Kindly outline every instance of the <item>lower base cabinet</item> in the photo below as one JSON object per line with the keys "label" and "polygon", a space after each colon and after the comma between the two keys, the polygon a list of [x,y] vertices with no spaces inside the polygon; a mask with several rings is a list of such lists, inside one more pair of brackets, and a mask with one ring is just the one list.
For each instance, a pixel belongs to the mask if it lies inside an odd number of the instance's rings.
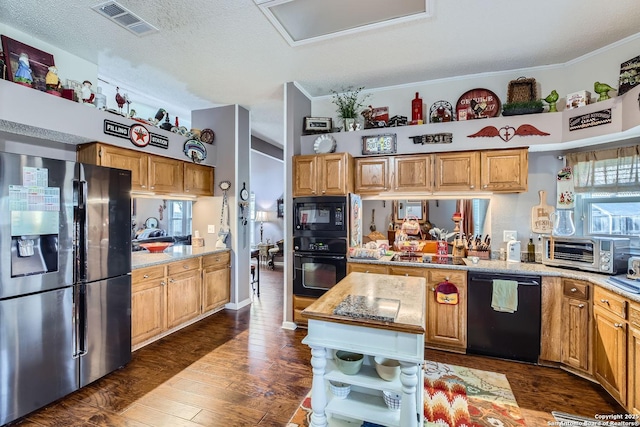
{"label": "lower base cabinet", "polygon": [[566,365],[579,370],[584,373],[591,374],[591,342],[592,338],[591,329],[591,302],[590,298],[591,292],[589,283],[571,279],[563,279],[562,283],[563,287],[562,308],[562,330],[561,361]]}
{"label": "lower base cabinet", "polygon": [[293,320],[298,326],[302,326],[306,327],[308,323],[307,319],[301,316],[301,312],[310,305],[315,302],[317,298],[293,295]]}
{"label": "lower base cabinet", "polygon": [[189,258],[180,261],[132,270],[132,346],[134,350],[139,347],[195,321],[229,302],[230,292],[230,253],[225,252]]}
{"label": "lower base cabinet", "polygon": [[230,301],[230,253],[217,254],[207,255],[202,258],[202,311],[206,312],[224,305]]}
{"label": "lower base cabinet", "polygon": [[628,384],[628,399],[627,408],[630,413],[640,415],[640,304],[632,303],[629,310],[628,351],[627,372]]}
{"label": "lower base cabinet", "polygon": [[[467,342],[467,277],[465,272],[450,270],[428,270],[427,277],[427,323],[425,341],[425,345],[460,352],[466,352]],[[454,305],[439,303],[436,299],[436,288],[438,284],[447,281],[455,285],[458,291],[458,303]]]}
{"label": "lower base cabinet", "polygon": [[166,287],[165,266],[156,266],[133,270],[132,273],[132,346],[134,346],[162,333],[166,328]]}

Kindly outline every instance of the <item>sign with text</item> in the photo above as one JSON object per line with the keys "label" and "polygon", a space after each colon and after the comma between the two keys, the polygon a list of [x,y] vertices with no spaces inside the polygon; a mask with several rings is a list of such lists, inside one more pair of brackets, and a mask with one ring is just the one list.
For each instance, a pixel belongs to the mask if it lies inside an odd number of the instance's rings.
{"label": "sign with text", "polygon": [[154,146],[159,148],[168,149],[169,145],[169,140],[167,137],[157,134],[148,131],[146,127],[141,124],[135,124],[130,126],[105,119],[104,122],[103,132],[108,135],[130,140],[135,145],[139,147],[144,147],[148,145]]}
{"label": "sign with text", "polygon": [[569,131],[579,130],[602,125],[607,124],[612,122],[612,117],[611,108],[603,110],[586,114],[569,118]]}

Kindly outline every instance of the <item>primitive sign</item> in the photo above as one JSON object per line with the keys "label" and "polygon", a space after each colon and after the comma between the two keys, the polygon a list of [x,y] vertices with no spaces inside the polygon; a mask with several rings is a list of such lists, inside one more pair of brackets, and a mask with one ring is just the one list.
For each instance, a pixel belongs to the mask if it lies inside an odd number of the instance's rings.
{"label": "primitive sign", "polygon": [[414,144],[433,144],[448,143],[452,143],[453,136],[452,133],[440,133],[438,134],[432,134],[422,135],[410,137],[413,141]]}
{"label": "primitive sign", "polygon": [[149,145],[164,149],[168,149],[169,143],[169,138],[148,131],[146,127],[140,124],[135,124],[130,126],[105,119],[104,124],[103,131],[105,134],[126,139],[130,139],[133,144],[139,147],[143,147]]}
{"label": "primitive sign", "polygon": [[578,130],[601,125],[607,124],[612,122],[612,117],[611,108],[603,110],[586,114],[569,118],[569,131]]}

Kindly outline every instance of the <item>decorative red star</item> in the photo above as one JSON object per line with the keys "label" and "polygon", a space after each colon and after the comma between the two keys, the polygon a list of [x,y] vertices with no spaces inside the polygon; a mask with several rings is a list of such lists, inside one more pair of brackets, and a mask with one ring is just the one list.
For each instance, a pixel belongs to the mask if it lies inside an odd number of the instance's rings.
{"label": "decorative red star", "polygon": [[139,129],[136,129],[134,133],[135,133],[136,137],[135,136],[136,141],[142,141],[144,142],[147,135],[147,134],[143,129],[137,128]]}

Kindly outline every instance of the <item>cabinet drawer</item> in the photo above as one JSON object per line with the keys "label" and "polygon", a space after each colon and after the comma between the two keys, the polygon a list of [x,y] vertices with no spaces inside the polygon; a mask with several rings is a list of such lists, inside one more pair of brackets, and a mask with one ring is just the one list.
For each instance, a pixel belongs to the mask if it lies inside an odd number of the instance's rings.
{"label": "cabinet drawer", "polygon": [[636,328],[640,328],[640,305],[635,304],[631,304],[629,307],[629,322],[632,327]]}
{"label": "cabinet drawer", "polygon": [[144,281],[148,281],[153,280],[164,277],[165,273],[165,268],[164,264],[159,266],[155,266],[132,270],[132,284],[138,283]]}
{"label": "cabinet drawer", "polygon": [[427,279],[428,284],[435,285],[442,281],[447,280],[452,283],[456,285],[462,285],[466,284],[466,272],[462,272],[449,270],[429,270],[428,274]]}
{"label": "cabinet drawer", "polygon": [[196,258],[191,258],[181,261],[168,264],[167,269],[167,276],[170,276],[181,273],[185,271],[196,269],[200,268],[200,263],[201,257],[194,257]]}
{"label": "cabinet drawer", "polygon": [[563,292],[565,296],[568,296],[576,299],[587,300],[589,299],[589,285],[586,283],[570,279],[563,279]]}
{"label": "cabinet drawer", "polygon": [[225,266],[229,264],[230,260],[230,256],[229,252],[223,252],[225,253],[220,253],[208,255],[202,257],[202,269],[212,266]]}
{"label": "cabinet drawer", "polygon": [[610,313],[622,319],[627,319],[627,313],[626,300],[622,297],[612,293],[599,287],[595,287],[594,294],[594,306],[603,308]]}

